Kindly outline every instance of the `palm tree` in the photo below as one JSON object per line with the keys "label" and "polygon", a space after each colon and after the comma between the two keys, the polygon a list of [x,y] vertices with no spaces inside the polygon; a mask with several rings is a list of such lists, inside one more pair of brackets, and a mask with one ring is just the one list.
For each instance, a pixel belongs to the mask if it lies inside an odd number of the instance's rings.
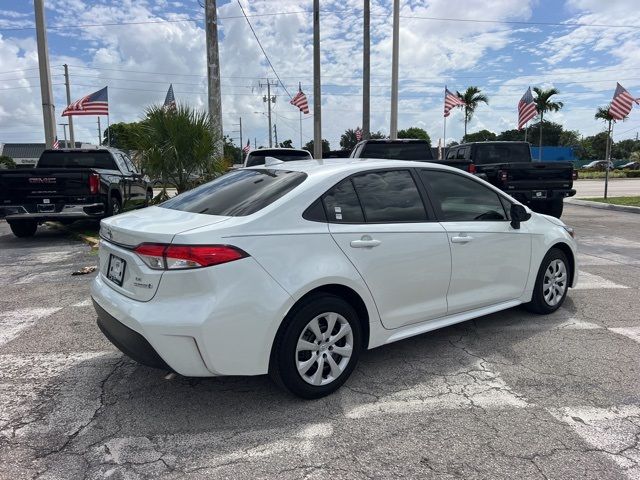
{"label": "palm tree", "polygon": [[206,179],[214,177],[224,172],[226,168],[223,159],[214,158],[217,150],[216,143],[223,139],[216,138],[211,122],[211,117],[204,111],[196,110],[184,105],[179,105],[173,110],[158,105],[149,107],[146,111],[146,117],[140,123],[140,131],[136,139],[138,151],[147,172],[151,175],[176,185],[178,194],[194,186],[194,177]]}
{"label": "palm tree", "polygon": [[598,107],[596,113],[593,117],[597,120],[602,120],[607,123],[608,128],[607,131],[607,140],[605,154],[606,165],[605,182],[605,187],[604,198],[606,199],[608,195],[608,184],[609,164],[611,155],[610,155],[612,144],[612,126],[617,120],[611,115],[610,110],[610,105],[609,105],[605,107]]}
{"label": "palm tree", "polygon": [[457,96],[465,103],[464,110],[464,134],[467,135],[467,124],[471,120],[476,109],[481,101],[488,105],[488,97],[480,92],[482,91],[476,86],[469,86],[464,93],[456,92]]}
{"label": "palm tree", "polygon": [[554,102],[549,99],[554,95],[559,94],[559,91],[555,88],[544,90],[538,87],[534,87],[534,91],[536,95],[535,99],[536,109],[540,116],[539,148],[539,161],[541,160],[542,154],[542,138],[543,118],[545,112],[558,112],[563,106],[563,102]]}

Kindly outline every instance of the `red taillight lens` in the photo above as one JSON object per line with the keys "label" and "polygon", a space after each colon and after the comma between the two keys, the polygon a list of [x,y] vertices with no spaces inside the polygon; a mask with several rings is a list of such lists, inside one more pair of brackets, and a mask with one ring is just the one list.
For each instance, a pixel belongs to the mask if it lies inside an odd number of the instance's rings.
{"label": "red taillight lens", "polygon": [[89,175],[89,189],[91,194],[97,194],[99,193],[100,183],[100,178],[99,174],[95,173],[93,173]]}
{"label": "red taillight lens", "polygon": [[573,180],[577,180],[578,178],[578,171],[574,169],[572,174],[572,178]]}
{"label": "red taillight lens", "polygon": [[221,245],[175,245],[153,244],[141,244],[134,250],[139,256],[150,268],[157,269],[165,269],[169,270],[199,268],[223,264],[249,256],[247,253],[233,246]]}
{"label": "red taillight lens", "polygon": [[476,173],[476,168],[475,164],[471,163],[470,163],[467,168],[469,173],[474,174]]}

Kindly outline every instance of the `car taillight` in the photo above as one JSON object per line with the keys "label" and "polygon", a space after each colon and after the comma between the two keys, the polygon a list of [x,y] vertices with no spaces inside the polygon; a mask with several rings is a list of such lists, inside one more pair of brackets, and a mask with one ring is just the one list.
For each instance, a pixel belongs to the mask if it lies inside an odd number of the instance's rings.
{"label": "car taillight", "polygon": [[508,179],[508,172],[506,171],[500,170],[499,173],[499,177],[502,182],[506,182]]}
{"label": "car taillight", "polygon": [[578,178],[578,171],[574,169],[572,174],[572,178],[573,180],[577,180]]}
{"label": "car taillight", "polygon": [[100,178],[99,174],[95,173],[91,173],[89,176],[89,189],[91,194],[97,194],[99,193],[100,183]]}
{"label": "car taillight", "polygon": [[475,164],[471,163],[470,162],[467,169],[469,173],[474,174],[476,173],[476,168]]}
{"label": "car taillight", "polygon": [[242,250],[232,246],[224,245],[172,245],[144,243],[134,249],[135,253],[152,269],[165,270],[171,270],[199,268],[218,265],[250,256]]}

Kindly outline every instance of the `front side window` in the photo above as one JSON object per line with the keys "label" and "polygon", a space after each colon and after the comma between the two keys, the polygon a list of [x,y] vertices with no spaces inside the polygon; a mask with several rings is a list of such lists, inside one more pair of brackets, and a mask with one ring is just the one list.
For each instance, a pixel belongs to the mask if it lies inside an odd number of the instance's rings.
{"label": "front side window", "polygon": [[374,172],[354,176],[352,180],[364,212],[365,220],[372,223],[419,222],[427,221],[427,216],[424,205],[416,185],[410,172],[406,170]]}
{"label": "front side window", "polygon": [[430,188],[432,201],[439,214],[440,221],[447,222],[486,221],[507,221],[505,210],[498,194],[477,181],[458,174],[448,172],[428,170],[420,170],[420,177]]}
{"label": "front side window", "polygon": [[225,216],[245,216],[257,212],[287,194],[303,182],[307,177],[306,173],[283,170],[277,170],[257,169],[255,170],[238,170],[224,175],[212,181],[181,194],[161,204],[160,207],[195,213]]}

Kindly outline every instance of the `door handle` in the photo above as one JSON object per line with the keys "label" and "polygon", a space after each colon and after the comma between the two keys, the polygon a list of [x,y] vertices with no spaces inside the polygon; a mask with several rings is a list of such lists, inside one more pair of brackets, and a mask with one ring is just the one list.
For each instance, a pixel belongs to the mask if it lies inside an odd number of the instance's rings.
{"label": "door handle", "polygon": [[372,248],[380,245],[381,241],[373,239],[370,236],[366,235],[359,240],[354,240],[349,243],[352,248]]}
{"label": "door handle", "polygon": [[473,239],[473,237],[465,235],[466,236],[457,236],[451,237],[451,241],[452,243],[465,244],[471,242]]}

